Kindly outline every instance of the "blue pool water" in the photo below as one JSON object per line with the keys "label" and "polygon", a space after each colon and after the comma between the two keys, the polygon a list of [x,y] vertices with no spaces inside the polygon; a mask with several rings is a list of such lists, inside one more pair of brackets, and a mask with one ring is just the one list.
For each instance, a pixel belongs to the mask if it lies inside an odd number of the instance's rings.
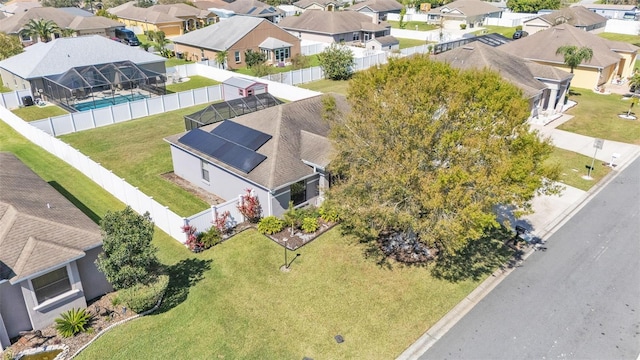
{"label": "blue pool water", "polygon": [[111,97],[102,99],[98,99],[90,101],[78,103],[74,106],[76,110],[81,111],[85,111],[91,109],[97,109],[124,103],[132,101],[140,100],[148,97],[141,94],[134,94],[132,95],[119,95],[112,98]]}

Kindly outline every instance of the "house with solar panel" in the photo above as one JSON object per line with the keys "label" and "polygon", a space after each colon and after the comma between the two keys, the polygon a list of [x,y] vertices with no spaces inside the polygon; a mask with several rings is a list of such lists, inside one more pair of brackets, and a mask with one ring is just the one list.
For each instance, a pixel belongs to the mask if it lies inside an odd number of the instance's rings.
{"label": "house with solar panel", "polygon": [[328,137],[330,126],[324,118],[323,96],[334,96],[338,111],[344,114],[350,110],[345,98],[337,95],[321,95],[315,97],[279,105],[245,115],[218,122],[165,138],[170,145],[174,171],[176,175],[226,200],[232,200],[251,188],[258,197],[263,209],[263,216],[273,215],[278,216],[285,212],[291,200],[295,206],[317,205],[322,196],[322,189],[329,187],[328,165],[332,154],[332,146]]}

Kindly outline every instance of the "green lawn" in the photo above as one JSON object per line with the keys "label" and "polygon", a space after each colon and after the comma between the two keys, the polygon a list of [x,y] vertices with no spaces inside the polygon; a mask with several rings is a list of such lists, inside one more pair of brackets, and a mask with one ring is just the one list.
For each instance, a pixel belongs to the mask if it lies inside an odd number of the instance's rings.
{"label": "green lawn", "polygon": [[400,49],[415,47],[417,46],[426,45],[426,43],[424,40],[408,39],[402,38],[398,38],[400,45]]}
{"label": "green lawn", "polygon": [[189,216],[206,209],[210,206],[183,189],[164,179],[161,174],[172,171],[173,167],[171,159],[169,144],[164,141],[164,137],[185,131],[183,116],[205,108],[206,104],[151,116],[114,125],[79,132],[62,136],[61,139],[110,170],[156,200],[181,216]]}
{"label": "green lawn", "polygon": [[517,28],[513,27],[489,26],[483,26],[484,29],[473,32],[473,34],[478,35],[480,35],[492,33],[497,33],[502,35],[510,39],[511,39]]}
{"label": "green lawn", "polygon": [[[622,100],[622,96],[614,94],[610,95],[605,95],[597,94],[590,90],[584,89],[572,89],[570,99],[577,102],[579,104],[566,113],[575,116],[571,120],[559,126],[559,129],[597,138],[601,138],[616,141],[640,145],[640,120],[633,121],[621,119],[617,115],[628,111],[630,104],[630,100]],[[636,108],[633,108],[640,117],[640,114]]]}
{"label": "green lawn", "polygon": [[308,83],[298,85],[299,87],[307,89],[325,93],[330,92],[346,95],[348,88],[350,82],[348,80],[344,81],[336,81],[324,79]]}
{"label": "green lawn", "polygon": [[170,58],[165,61],[165,67],[168,68],[174,67],[180,65],[190,64],[194,62],[190,61],[188,61],[184,59],[179,59],[175,57],[171,58]]}
{"label": "green lawn", "polygon": [[[406,22],[407,21],[403,22],[404,28],[404,29],[409,30],[427,31],[436,29],[439,27],[436,25],[432,25],[425,22],[415,21],[410,21]],[[398,21],[387,21],[391,26],[393,28],[399,29],[400,25]]]}
{"label": "green lawn", "polygon": [[[397,356],[466,295],[477,286],[478,282],[468,280],[455,283],[433,279],[428,268],[393,265],[390,269],[378,266],[374,260],[364,258],[361,246],[342,237],[337,227],[299,250],[300,256],[291,264],[291,273],[282,273],[278,268],[284,261],[282,248],[253,230],[246,231],[224,243],[191,259],[182,251],[173,255],[171,263],[190,261],[193,268],[185,267],[184,271],[195,277],[202,271],[202,280],[189,289],[186,299],[172,308],[113,329],[88,348],[77,359],[300,359],[306,356],[317,359],[390,359]],[[345,343],[337,344],[332,337],[339,334],[345,338]]]}
{"label": "green lawn", "polygon": [[547,162],[560,165],[561,172],[559,181],[565,184],[582,190],[587,191],[612,170],[607,166],[603,166],[601,161],[596,160],[594,164],[594,168],[591,174],[592,180],[586,180],[581,177],[587,175],[587,170],[586,166],[590,166],[592,162],[592,157],[569,151],[558,148],[555,148],[554,152]]}
{"label": "green lawn", "polygon": [[615,33],[601,33],[597,35],[609,40],[610,40],[630,43],[637,46],[640,46],[640,36],[636,35],[619,34]]}
{"label": "green lawn", "polygon": [[59,107],[54,105],[50,105],[42,107],[33,105],[35,106],[24,107],[12,110],[12,112],[26,121],[31,121],[45,119],[51,117],[67,114],[67,111]]}
{"label": "green lawn", "polygon": [[174,93],[194,89],[216,85],[220,84],[220,82],[201,76],[195,75],[189,77],[189,80],[184,82],[172,84],[166,86],[167,93]]}

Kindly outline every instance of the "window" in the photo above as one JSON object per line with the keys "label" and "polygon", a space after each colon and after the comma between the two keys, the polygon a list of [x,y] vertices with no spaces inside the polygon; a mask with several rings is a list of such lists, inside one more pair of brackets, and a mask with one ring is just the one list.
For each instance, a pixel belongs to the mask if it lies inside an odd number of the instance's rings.
{"label": "window", "polygon": [[360,34],[359,32],[355,32],[354,31],[352,40],[355,41],[359,41],[360,39]]}
{"label": "window", "polygon": [[202,160],[201,161],[201,172],[202,180],[209,182],[210,180],[209,176],[209,172],[206,168],[206,162]]}
{"label": "window", "polygon": [[306,201],[306,184],[304,180],[297,182],[290,185],[290,194],[291,202],[292,200],[294,206],[298,205]]}
{"label": "window", "polygon": [[282,62],[289,58],[290,56],[290,49],[288,48],[280,48],[282,49],[278,49],[274,50],[276,62]]}
{"label": "window", "polygon": [[234,55],[235,59],[236,64],[241,62],[240,51],[235,51]]}
{"label": "window", "polygon": [[68,291],[72,290],[66,266],[31,280],[38,304],[40,304],[47,300],[51,299]]}
{"label": "window", "polygon": [[247,96],[253,96],[254,94],[254,89],[247,89]]}
{"label": "window", "polygon": [[22,33],[21,36],[22,41],[32,41],[31,36],[27,34]]}

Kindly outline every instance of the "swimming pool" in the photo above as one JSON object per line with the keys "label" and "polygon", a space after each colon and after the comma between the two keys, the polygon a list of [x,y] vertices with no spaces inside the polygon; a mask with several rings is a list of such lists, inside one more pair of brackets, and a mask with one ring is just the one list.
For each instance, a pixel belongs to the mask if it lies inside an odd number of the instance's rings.
{"label": "swimming pool", "polygon": [[144,99],[149,97],[141,94],[133,94],[131,95],[119,95],[112,97],[105,98],[92,100],[86,102],[78,103],[73,107],[78,111],[85,111],[91,109],[97,109],[124,103]]}

